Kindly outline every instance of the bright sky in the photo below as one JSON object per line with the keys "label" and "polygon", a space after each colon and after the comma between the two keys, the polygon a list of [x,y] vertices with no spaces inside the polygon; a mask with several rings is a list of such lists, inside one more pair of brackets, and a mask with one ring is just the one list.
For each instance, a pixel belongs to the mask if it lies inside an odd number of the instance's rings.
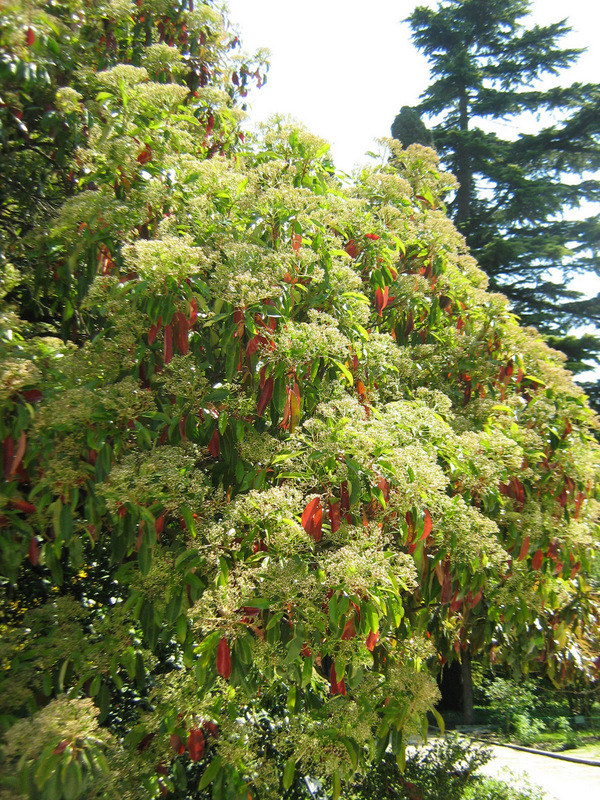
{"label": "bright sky", "polygon": [[[375,138],[390,135],[390,127],[401,106],[415,104],[428,82],[427,61],[411,44],[409,26],[401,22],[417,4],[435,6],[434,0],[282,0],[228,0],[231,21],[240,29],[244,49],[251,51],[264,47],[271,51],[271,66],[266,86],[248,96],[252,107],[250,123],[266,120],[273,113],[289,114],[306,125],[308,129],[330,142],[336,167],[348,172],[358,163],[365,161],[364,152],[375,149]],[[589,48],[577,65],[558,79],[563,83],[579,80],[599,83],[600,63],[600,44],[599,40],[600,5],[592,0],[532,0],[533,19],[541,24],[556,22],[567,16],[574,31],[566,45]]]}

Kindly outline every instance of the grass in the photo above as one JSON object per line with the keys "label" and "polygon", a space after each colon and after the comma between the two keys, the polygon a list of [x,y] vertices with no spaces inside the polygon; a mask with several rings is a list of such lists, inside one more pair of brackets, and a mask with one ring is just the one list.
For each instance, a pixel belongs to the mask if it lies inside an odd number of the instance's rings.
{"label": "grass", "polygon": [[565,751],[567,755],[585,758],[600,760],[600,740],[596,739],[596,740],[576,748]]}

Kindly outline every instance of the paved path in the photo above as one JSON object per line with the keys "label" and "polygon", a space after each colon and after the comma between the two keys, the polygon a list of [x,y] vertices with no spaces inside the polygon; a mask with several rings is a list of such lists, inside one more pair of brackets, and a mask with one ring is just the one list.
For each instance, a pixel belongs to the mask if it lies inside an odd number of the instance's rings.
{"label": "paved path", "polygon": [[540,786],[546,793],[547,800],[600,800],[600,767],[579,764],[493,745],[494,759],[481,769],[482,774],[502,777],[502,770],[508,769],[518,775],[527,773],[531,783]]}

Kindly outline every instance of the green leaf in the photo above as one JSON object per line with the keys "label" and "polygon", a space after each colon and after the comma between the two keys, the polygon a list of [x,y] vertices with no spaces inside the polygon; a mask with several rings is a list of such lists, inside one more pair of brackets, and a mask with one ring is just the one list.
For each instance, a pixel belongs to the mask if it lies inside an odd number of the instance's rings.
{"label": "green leaf", "polygon": [[338,770],[335,770],[332,777],[332,796],[333,800],[339,800],[341,793],[341,780],[340,775]]}
{"label": "green leaf", "polygon": [[296,706],[297,690],[297,686],[293,682],[289,689],[287,697],[287,708],[290,713],[294,712]]}
{"label": "green leaf", "polygon": [[304,640],[304,634],[297,636],[289,643],[288,647],[288,651],[283,663],[284,665],[288,665],[292,663],[298,659],[301,650],[303,646]]}
{"label": "green leaf", "polygon": [[342,363],[335,359],[331,359],[342,373],[344,377],[350,386],[354,386],[354,380],[352,375],[348,368]]}
{"label": "green leaf", "polygon": [[273,601],[267,598],[259,598],[251,598],[244,601],[244,605],[248,607],[255,608],[262,610],[269,609]]}
{"label": "green leaf", "polygon": [[75,758],[69,758],[65,766],[62,770],[62,787],[64,800],[77,800],[83,790],[83,779],[81,767]]}
{"label": "green leaf", "polygon": [[445,729],[445,723],[443,718],[441,714],[434,708],[431,709],[440,730],[440,735],[444,737]]}
{"label": "green leaf", "polygon": [[311,683],[313,671],[313,661],[312,657],[305,657],[304,660],[302,672],[301,683],[302,688],[304,688],[310,683]]}
{"label": "green leaf", "polygon": [[220,756],[216,756],[204,772],[200,780],[198,787],[198,791],[201,791],[207,787],[214,779],[219,772],[222,760]]}
{"label": "green leaf", "polygon": [[65,659],[62,664],[59,672],[58,679],[58,686],[60,692],[64,691],[64,686],[67,669],[70,662],[70,659]]}
{"label": "green leaf", "polygon": [[53,773],[57,768],[61,757],[53,753],[54,747],[49,745],[42,753],[38,761],[34,777],[35,783],[39,789],[42,789]]}
{"label": "green leaf", "polygon": [[[368,297],[361,293],[350,291],[342,293],[341,298],[351,298],[357,300],[363,304],[370,305],[370,301],[369,301]],[[356,323],[353,324],[356,326]]]}
{"label": "green leaf", "polygon": [[355,773],[358,768],[359,756],[360,750],[358,744],[352,739],[344,737],[343,742],[349,755]]}
{"label": "green leaf", "polygon": [[152,565],[153,553],[153,549],[146,544],[144,540],[143,540],[138,553],[138,562],[141,574],[145,577],[149,573]]}
{"label": "green leaf", "polygon": [[194,538],[196,537],[196,530],[193,513],[191,509],[186,506],[182,506],[180,510],[185,523],[187,528]]}
{"label": "green leaf", "polygon": [[287,760],[284,768],[283,779],[283,786],[286,791],[291,787],[294,777],[295,771],[295,758],[292,754]]}

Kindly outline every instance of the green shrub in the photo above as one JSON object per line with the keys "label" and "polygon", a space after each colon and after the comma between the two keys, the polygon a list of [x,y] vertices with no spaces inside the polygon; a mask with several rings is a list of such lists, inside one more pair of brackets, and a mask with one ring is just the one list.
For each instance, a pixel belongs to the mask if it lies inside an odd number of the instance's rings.
{"label": "green shrub", "polygon": [[512,726],[516,737],[520,743],[526,746],[533,744],[537,738],[545,729],[544,723],[539,720],[531,718],[528,714],[520,713],[515,713],[512,718]]}
{"label": "green shrub", "polygon": [[505,779],[493,778],[479,778],[468,786],[462,796],[463,800],[543,800],[544,794],[540,788],[531,784],[525,779],[510,774]]}
{"label": "green shrub", "polygon": [[368,773],[364,780],[356,786],[353,800],[372,800],[385,797],[402,798],[408,800],[461,800],[476,771],[489,761],[492,755],[490,749],[474,743],[457,735],[452,735],[440,739],[427,746],[420,747],[407,755],[405,769],[401,772],[394,757],[389,753],[382,762]]}

